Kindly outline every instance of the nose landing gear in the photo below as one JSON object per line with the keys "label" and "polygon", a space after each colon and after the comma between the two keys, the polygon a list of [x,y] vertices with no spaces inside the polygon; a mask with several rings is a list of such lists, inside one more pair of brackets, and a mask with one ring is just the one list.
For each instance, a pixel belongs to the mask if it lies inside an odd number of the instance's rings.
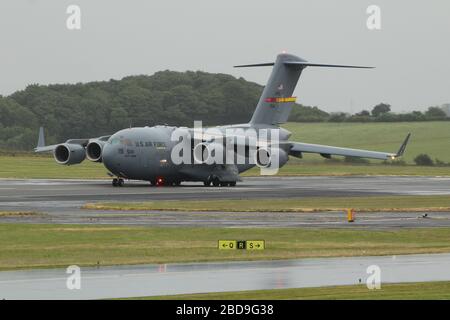
{"label": "nose landing gear", "polygon": [[124,180],[121,178],[114,178],[112,181],[112,185],[115,187],[122,187],[124,184]]}

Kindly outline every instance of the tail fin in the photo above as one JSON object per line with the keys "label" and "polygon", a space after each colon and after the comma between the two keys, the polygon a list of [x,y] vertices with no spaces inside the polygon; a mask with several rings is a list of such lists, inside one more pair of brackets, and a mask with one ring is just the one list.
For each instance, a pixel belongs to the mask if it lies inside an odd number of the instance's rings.
{"label": "tail fin", "polygon": [[278,55],[275,63],[267,63],[243,65],[239,65],[234,67],[246,67],[269,66],[274,66],[267,84],[264,89],[250,123],[255,124],[278,125],[287,121],[292,107],[296,100],[296,97],[291,97],[296,86],[303,69],[308,66],[325,67],[363,68],[371,68],[367,67],[340,65],[320,64],[310,63],[294,55],[282,53]]}

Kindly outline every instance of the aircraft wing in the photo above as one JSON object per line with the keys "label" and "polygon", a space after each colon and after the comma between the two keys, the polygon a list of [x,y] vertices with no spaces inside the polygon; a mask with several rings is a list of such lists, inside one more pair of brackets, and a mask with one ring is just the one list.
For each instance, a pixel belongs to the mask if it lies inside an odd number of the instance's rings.
{"label": "aircraft wing", "polygon": [[[44,131],[43,127],[40,127],[39,132],[38,144],[37,145],[34,149],[35,152],[49,152],[54,150],[59,144],[49,145],[45,145]],[[70,139],[63,143],[64,144],[71,144],[80,145],[84,147],[86,147],[89,142],[93,140],[97,140],[106,141],[108,140],[110,136],[101,136],[103,137],[99,137],[90,139]]]}
{"label": "aircraft wing", "polygon": [[[339,156],[343,156],[365,158],[384,160],[392,160],[401,157],[405,150],[411,134],[409,132],[405,139],[396,153],[382,152],[359,149],[346,148],[333,146],[295,142],[291,141],[281,142],[278,145],[287,151],[289,151],[289,155],[298,157],[302,157],[302,153],[316,153],[326,158],[330,158],[334,155]],[[207,141],[210,139],[214,139],[218,137],[223,137],[222,135],[218,135],[206,133],[203,134],[203,139]],[[266,147],[269,142],[262,140],[256,140],[256,147]],[[225,136],[225,138],[234,138],[245,137],[245,136],[233,134]],[[240,140],[233,142],[239,144]],[[247,141],[243,143],[247,144]]]}
{"label": "aircraft wing", "polygon": [[[85,139],[70,139],[63,143],[61,144],[71,144],[80,145],[84,147],[86,147],[88,143],[92,140],[100,140],[105,137],[99,137],[101,138]],[[59,144],[54,144],[56,145],[40,146],[39,145],[33,150],[36,152],[46,152],[53,151]]]}
{"label": "aircraft wing", "polygon": [[54,150],[57,146],[58,145],[51,145],[47,146],[39,147],[34,148],[34,151],[38,153],[41,152],[49,152]]}
{"label": "aircraft wing", "polygon": [[343,156],[366,158],[376,159],[383,160],[392,160],[402,156],[405,150],[411,134],[409,133],[401,145],[399,149],[396,153],[390,153],[366,150],[359,149],[345,148],[324,145],[312,144],[296,142],[288,142],[291,144],[289,152],[290,155],[298,157],[302,157],[302,153],[315,153],[320,155],[326,158],[331,158],[332,155]]}

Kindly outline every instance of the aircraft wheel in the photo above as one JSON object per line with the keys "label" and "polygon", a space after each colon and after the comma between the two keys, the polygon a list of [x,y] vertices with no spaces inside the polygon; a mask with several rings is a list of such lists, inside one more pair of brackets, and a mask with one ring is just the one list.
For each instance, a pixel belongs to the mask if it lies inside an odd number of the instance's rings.
{"label": "aircraft wheel", "polygon": [[212,182],[212,183],[214,187],[218,187],[221,183],[219,179],[220,178],[215,177]]}
{"label": "aircraft wheel", "polygon": [[232,182],[230,182],[229,185],[231,187],[235,187],[236,186],[236,182],[234,181]]}
{"label": "aircraft wheel", "polygon": [[120,178],[119,178],[117,183],[119,187],[122,187],[124,184],[124,180]]}
{"label": "aircraft wheel", "polygon": [[119,180],[116,178],[115,177],[112,181],[112,185],[115,187],[117,187],[119,184]]}
{"label": "aircraft wheel", "polygon": [[211,184],[211,182],[208,178],[208,180],[203,182],[204,186],[209,187]]}

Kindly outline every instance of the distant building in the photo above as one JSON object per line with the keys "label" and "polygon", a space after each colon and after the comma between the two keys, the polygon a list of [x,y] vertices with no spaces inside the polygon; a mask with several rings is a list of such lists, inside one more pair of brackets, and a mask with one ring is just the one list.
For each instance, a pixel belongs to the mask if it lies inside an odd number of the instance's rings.
{"label": "distant building", "polygon": [[450,103],[446,103],[448,104],[443,104],[441,107],[444,112],[446,113],[447,117],[450,117]]}

